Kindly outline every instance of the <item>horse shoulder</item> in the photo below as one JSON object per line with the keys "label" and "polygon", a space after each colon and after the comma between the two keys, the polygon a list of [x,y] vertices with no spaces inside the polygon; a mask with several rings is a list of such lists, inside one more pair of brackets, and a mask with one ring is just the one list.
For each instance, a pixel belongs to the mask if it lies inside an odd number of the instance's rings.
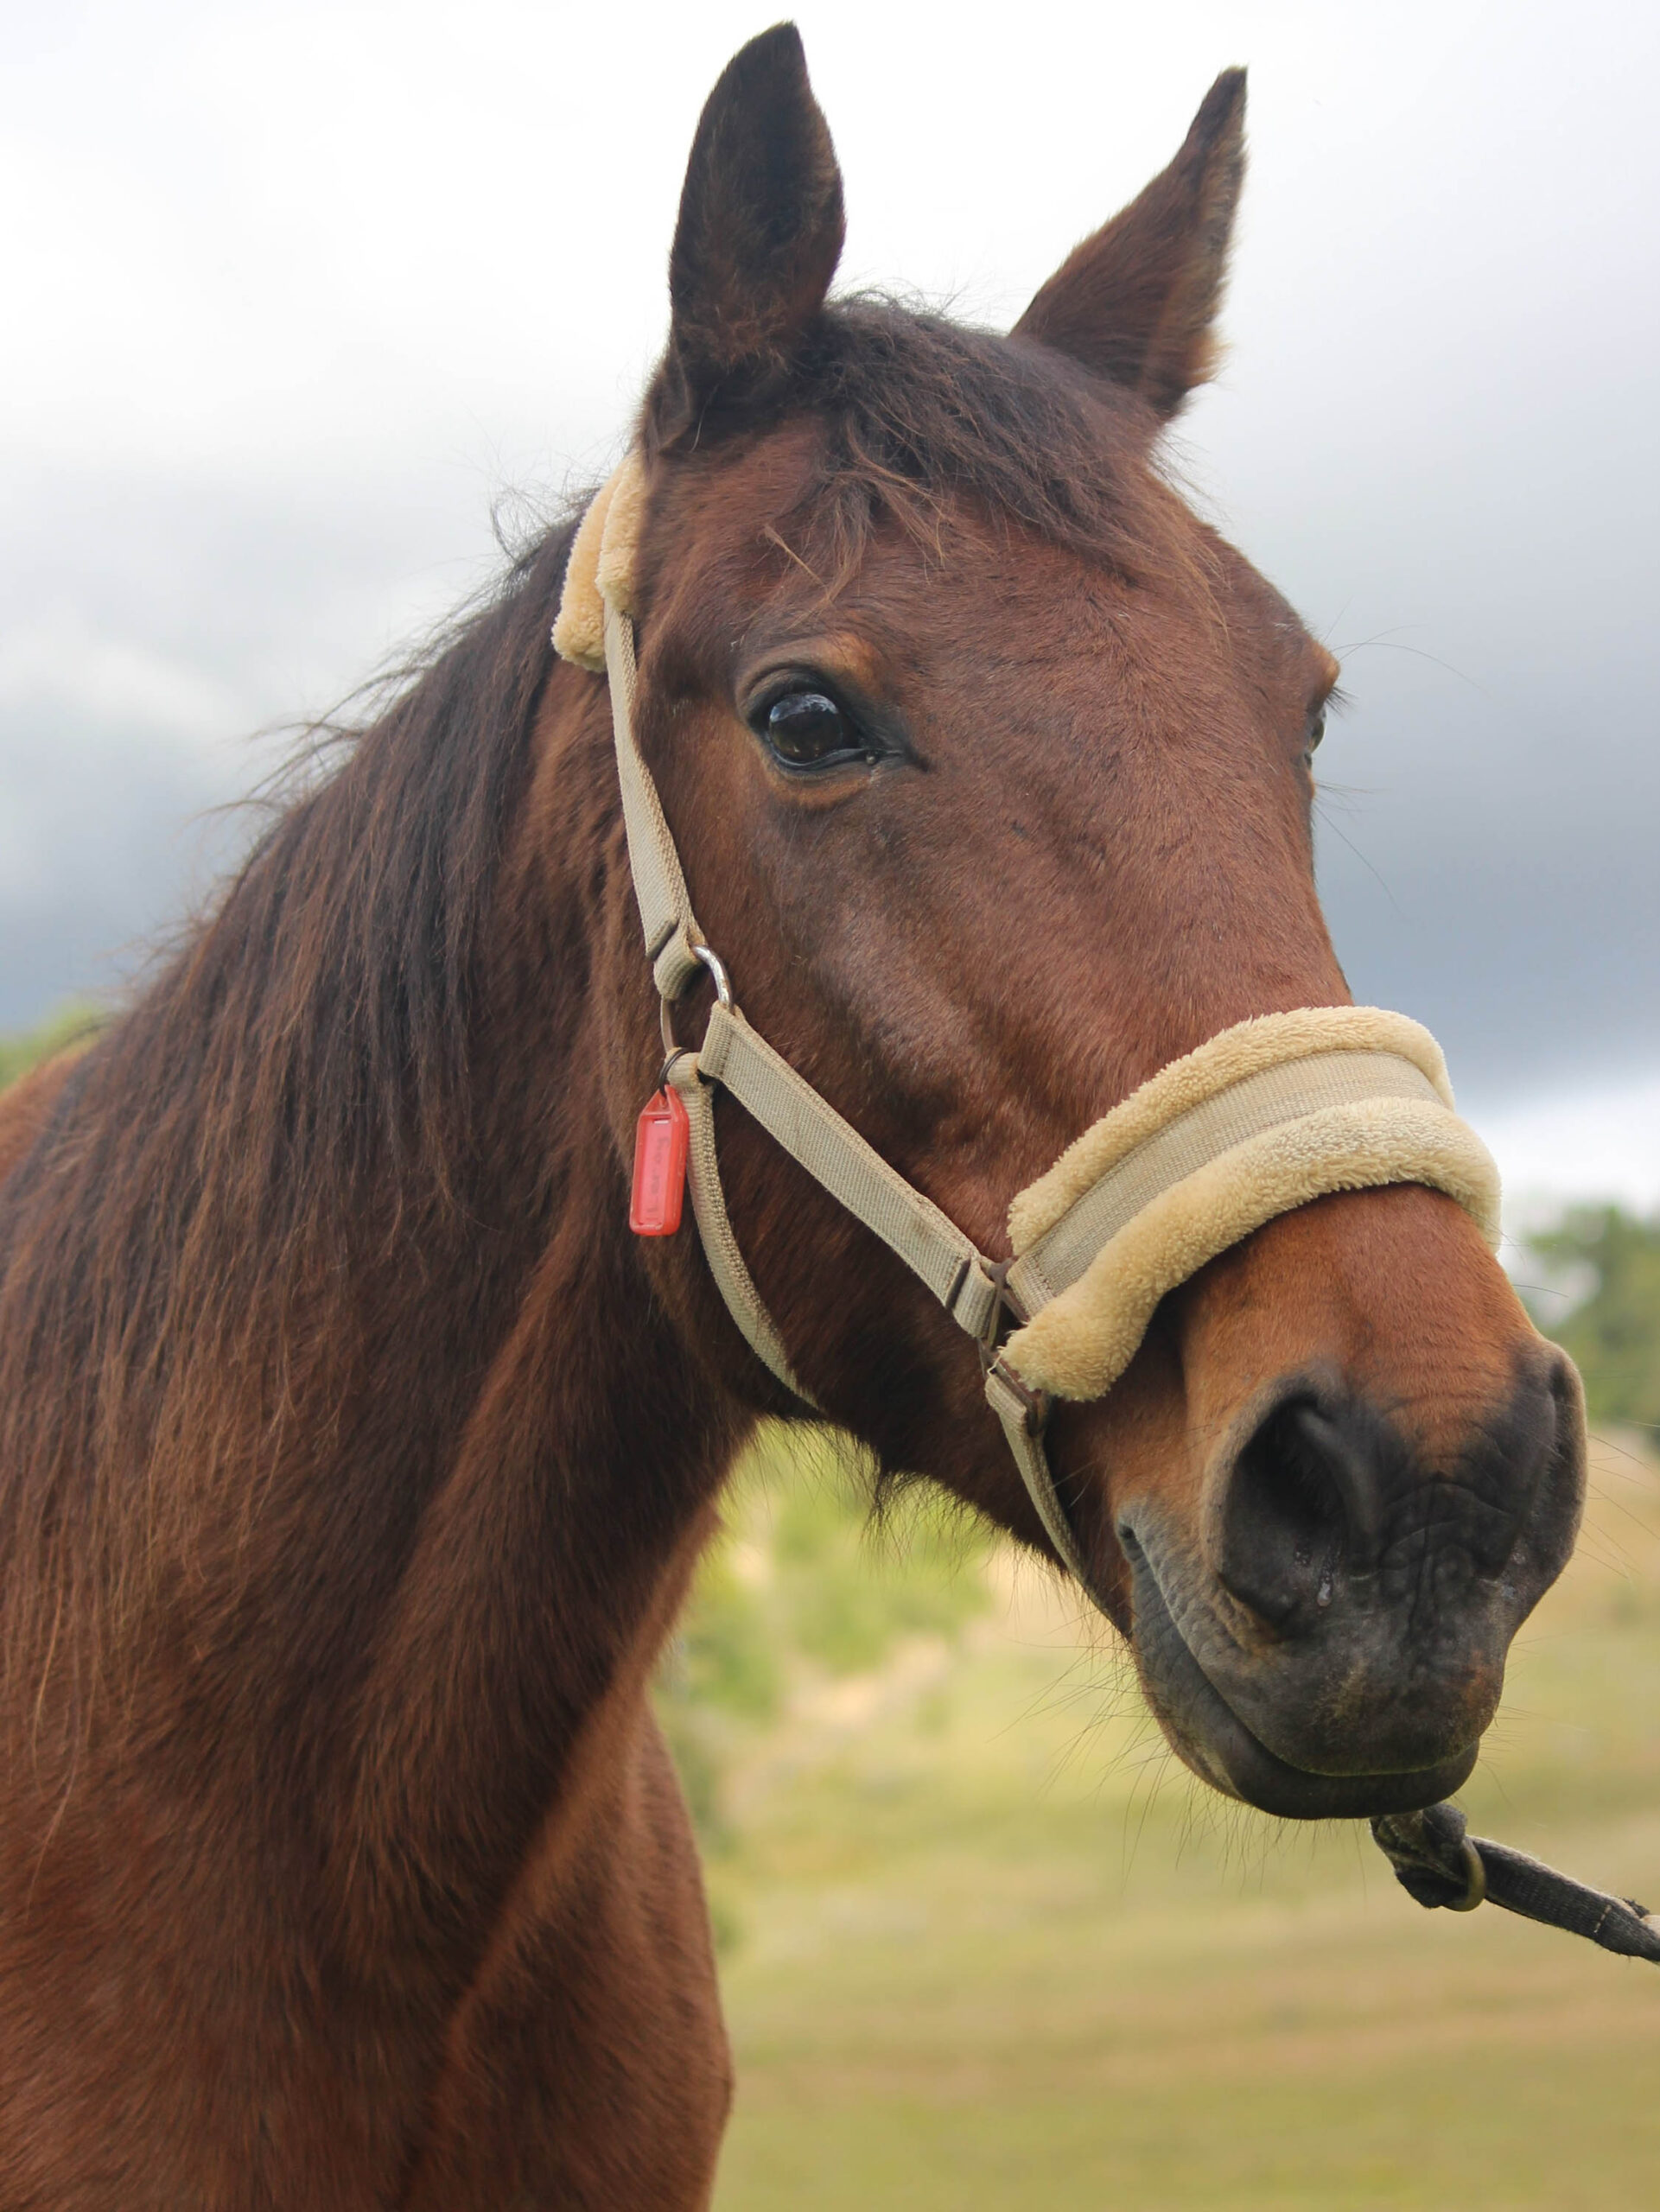
{"label": "horse shoulder", "polygon": [[476,1981],[452,2022],[425,2142],[404,2199],[410,2212],[451,2212],[464,2205],[534,2200],[606,2212],[701,2212],[708,2204],[732,2085],[699,1862],[683,1796],[647,1697],[639,1693],[619,1733],[626,1745],[574,1836],[567,1808],[557,1808],[492,1940]]}

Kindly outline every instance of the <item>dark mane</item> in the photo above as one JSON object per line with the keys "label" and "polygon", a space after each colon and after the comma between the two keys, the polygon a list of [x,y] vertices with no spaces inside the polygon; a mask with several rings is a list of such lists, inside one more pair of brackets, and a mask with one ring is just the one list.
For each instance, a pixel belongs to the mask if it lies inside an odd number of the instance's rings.
{"label": "dark mane", "polygon": [[[455,627],[386,709],[361,730],[334,732],[343,763],[278,812],[207,918],[137,1003],[87,1052],[33,1151],[0,1188],[0,1553],[8,1585],[6,1659],[35,1665],[66,1584],[100,1623],[190,1519],[187,1502],[164,1495],[192,1428],[196,1481],[246,1482],[245,1441],[209,1377],[217,1370],[263,1376],[270,1457],[289,1387],[277,1348],[361,1237],[405,1239],[413,1255],[442,1218],[466,1211],[466,1169],[477,1147],[467,1061],[483,932],[506,833],[525,785],[535,709],[553,659],[549,636],[575,524],[563,521],[512,563],[486,605]],[[33,1365],[60,1364],[66,1386],[55,1398],[20,1386]]]}

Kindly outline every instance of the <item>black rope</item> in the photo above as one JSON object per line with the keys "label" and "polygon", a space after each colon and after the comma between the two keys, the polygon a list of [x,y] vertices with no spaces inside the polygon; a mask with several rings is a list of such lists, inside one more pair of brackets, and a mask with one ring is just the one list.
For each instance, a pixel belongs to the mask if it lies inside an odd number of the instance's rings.
{"label": "black rope", "polygon": [[1465,1815],[1445,1802],[1419,1812],[1380,1816],[1371,1822],[1372,1832],[1407,1892],[1427,1909],[1472,1910],[1485,1899],[1518,1914],[1587,1938],[1611,1952],[1660,1964],[1660,1917],[1652,1917],[1635,1901],[1620,1899],[1580,1884],[1520,1852],[1466,1834]]}

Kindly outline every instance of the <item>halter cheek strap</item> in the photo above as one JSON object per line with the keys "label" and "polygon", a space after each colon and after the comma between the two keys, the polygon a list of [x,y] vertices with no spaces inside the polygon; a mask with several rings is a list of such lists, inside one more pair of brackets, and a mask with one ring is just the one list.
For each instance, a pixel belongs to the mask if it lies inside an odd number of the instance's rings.
{"label": "halter cheek strap", "polygon": [[632,455],[590,508],[575,543],[554,642],[563,656],[607,675],[626,844],[647,955],[665,1013],[706,970],[717,993],[700,1046],[674,1053],[667,1076],[687,1107],[692,1208],[713,1277],[739,1329],[759,1358],[796,1397],[812,1406],[750,1275],[726,1211],[714,1129],[714,1088],[723,1087],[813,1179],[898,1255],[980,1349],[987,1394],[1041,1522],[1059,1557],[1091,1596],[1099,1598],[1054,1481],[1044,1440],[1052,1397],[1099,1398],[1128,1366],[1162,1296],[1265,1222],[1323,1193],[1415,1180],[1447,1192],[1498,1242],[1498,1185],[1491,1158],[1454,1111],[1441,1053],[1428,1033],[1401,1015],[1368,1007],[1313,1007],[1243,1022],[1166,1067],[1086,1132],[1010,1208],[1011,1261],[994,1263],[935,1204],[898,1173],[742,1016],[723,966],[696,920],[676,844],[636,739],[633,556],[645,488],[639,458]]}

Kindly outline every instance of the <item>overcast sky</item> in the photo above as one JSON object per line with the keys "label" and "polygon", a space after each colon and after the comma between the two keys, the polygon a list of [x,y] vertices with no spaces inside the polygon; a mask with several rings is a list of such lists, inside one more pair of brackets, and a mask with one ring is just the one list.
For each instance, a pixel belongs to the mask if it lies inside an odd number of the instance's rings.
{"label": "overcast sky", "polygon": [[[1218,67],[1251,66],[1251,170],[1227,317],[1229,365],[1180,426],[1181,466],[1194,492],[1344,659],[1352,708],[1326,741],[1320,868],[1335,936],[1356,993],[1428,1020],[1517,1186],[1660,1198],[1660,669],[1657,596],[1660,10],[1650,4],[1136,5],[918,6],[842,0],[796,10],[848,181],[847,283],[907,287],[1005,325],[1066,250],[1163,166]],[[248,733],[325,706],[487,573],[491,503],[505,491],[539,495],[604,473],[665,328],[665,261],[688,141],[709,84],[768,10],[733,4],[283,4],[9,0],[1,10],[0,187],[0,1028],[109,982],[195,893],[239,832],[206,810],[249,788],[270,755]]]}

